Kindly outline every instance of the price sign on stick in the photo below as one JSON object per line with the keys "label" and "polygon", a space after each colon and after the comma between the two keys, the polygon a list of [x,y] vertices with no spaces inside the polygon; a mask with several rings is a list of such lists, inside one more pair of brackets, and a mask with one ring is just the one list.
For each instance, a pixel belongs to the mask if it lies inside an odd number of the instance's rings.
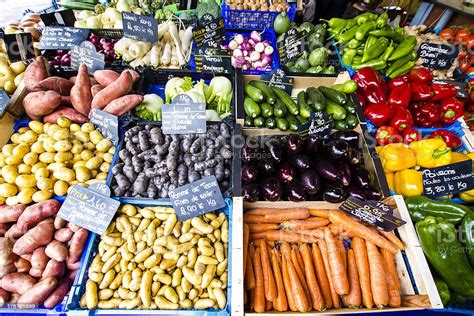
{"label": "price sign on stick", "polygon": [[455,45],[435,44],[436,43],[423,42],[418,51],[418,56],[423,59],[424,62],[423,65],[429,68],[434,69],[438,69],[442,70],[445,69],[449,69],[453,64],[459,52],[459,48]]}
{"label": "price sign on stick", "polygon": [[92,115],[90,121],[99,132],[105,137],[110,139],[114,145],[118,145],[119,138],[118,117],[98,109],[92,109]]}
{"label": "price sign on stick", "polygon": [[123,24],[123,32],[125,37],[130,38],[136,40],[154,43],[158,42],[158,21],[153,17],[142,15],[133,14],[133,13],[122,12]]}
{"label": "price sign on stick", "polygon": [[422,171],[424,194],[425,195],[431,198],[452,194],[463,192],[473,188],[473,176],[472,161],[470,160],[463,161],[435,168],[426,169]]}
{"label": "price sign on stick", "polygon": [[162,107],[162,129],[164,134],[179,134],[202,133],[206,132],[206,103],[194,103],[191,97],[185,94],[178,94],[173,100],[172,104],[164,104]]}
{"label": "price sign on stick", "polygon": [[38,46],[39,49],[70,49],[74,45],[79,45],[85,40],[86,40],[89,33],[88,29],[79,28],[61,27],[45,27],[42,33],[42,37]]}

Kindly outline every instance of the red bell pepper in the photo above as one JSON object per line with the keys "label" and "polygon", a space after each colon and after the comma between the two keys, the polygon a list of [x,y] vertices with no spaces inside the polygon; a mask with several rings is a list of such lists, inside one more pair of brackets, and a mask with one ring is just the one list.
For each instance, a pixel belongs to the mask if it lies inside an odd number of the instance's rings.
{"label": "red bell pepper", "polygon": [[400,85],[392,89],[389,95],[388,100],[388,104],[391,106],[396,107],[400,106],[401,107],[407,108],[410,103],[411,98],[411,94],[410,85],[408,84],[403,84],[405,85]]}
{"label": "red bell pepper", "polygon": [[439,109],[435,103],[430,102],[420,105],[414,112],[414,119],[417,126],[424,127],[434,127],[439,122],[441,118],[441,114]]}
{"label": "red bell pepper", "polygon": [[408,74],[408,77],[411,82],[415,82],[424,83],[430,84],[433,80],[433,76],[431,72],[428,68],[420,66],[418,67],[412,68]]}
{"label": "red bell pepper", "polygon": [[378,145],[382,145],[380,146],[386,145],[392,143],[400,143],[402,140],[402,136],[398,133],[396,129],[390,126],[382,126],[377,129],[375,136]]}
{"label": "red bell pepper", "polygon": [[389,125],[393,127],[398,131],[400,132],[404,130],[405,128],[413,126],[414,122],[414,121],[410,112],[408,109],[401,107],[397,107],[394,114],[390,120]]}
{"label": "red bell pepper", "polygon": [[419,131],[415,129],[409,127],[404,129],[402,134],[403,138],[403,142],[406,144],[410,144],[411,142],[420,140],[422,139]]}
{"label": "red bell pepper", "polygon": [[451,124],[455,122],[459,117],[463,116],[464,111],[463,107],[463,103],[458,99],[454,97],[450,97],[442,100],[440,102],[441,120],[443,124]]}
{"label": "red bell pepper", "polygon": [[414,101],[426,101],[430,100],[433,96],[433,92],[430,86],[424,83],[416,82],[412,82],[411,87],[411,99]]}
{"label": "red bell pepper", "polygon": [[390,106],[385,103],[380,103],[382,104],[372,104],[367,107],[364,112],[365,117],[368,119],[377,127],[381,126],[388,122],[395,112],[395,110]]}
{"label": "red bell pepper", "polygon": [[394,88],[398,86],[407,84],[409,82],[408,77],[408,75],[401,75],[390,80],[387,84],[388,88],[390,91],[394,89]]}
{"label": "red bell pepper", "polygon": [[383,79],[374,69],[369,67],[365,67],[356,72],[353,79],[358,85],[361,92],[369,103],[379,104],[386,101],[386,90],[385,83]]}
{"label": "red bell pepper", "polygon": [[433,84],[432,83],[431,88],[433,91],[434,95],[431,100],[434,101],[438,101],[447,98],[451,97],[455,97],[457,94],[457,90],[455,86],[451,84]]}
{"label": "red bell pepper", "polygon": [[460,138],[454,133],[447,130],[437,130],[428,137],[431,138],[438,138],[443,140],[446,144],[446,145],[452,149],[456,149],[462,145],[462,142]]}
{"label": "red bell pepper", "polygon": [[360,89],[359,88],[356,92],[356,95],[362,108],[366,108],[368,104],[367,105],[367,101],[365,97],[362,93]]}

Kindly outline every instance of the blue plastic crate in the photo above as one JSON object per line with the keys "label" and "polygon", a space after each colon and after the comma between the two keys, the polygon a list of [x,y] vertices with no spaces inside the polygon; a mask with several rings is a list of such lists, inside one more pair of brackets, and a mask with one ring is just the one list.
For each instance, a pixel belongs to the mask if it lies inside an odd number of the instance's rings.
{"label": "blue plastic crate", "polygon": [[[138,314],[145,315],[149,314],[160,315],[185,315],[208,316],[226,316],[231,314],[232,271],[232,246],[233,208],[233,203],[231,198],[225,198],[226,207],[217,211],[217,213],[224,212],[228,219],[229,223],[228,262],[228,267],[227,304],[224,310],[219,310],[212,309],[203,311],[192,309],[186,310],[180,309],[175,311],[165,310],[136,310],[113,309],[107,310],[97,309],[89,311],[85,308],[80,308],[79,303],[81,298],[85,291],[85,286],[88,279],[88,269],[91,263],[98,251],[98,245],[100,241],[100,236],[95,234],[91,234],[91,241],[88,245],[87,249],[84,250],[83,254],[86,258],[81,265],[78,271],[78,274],[72,287],[72,291],[67,300],[67,309],[68,313],[76,314],[82,312],[92,315],[96,314],[101,315],[125,315]],[[139,207],[156,206],[171,206],[170,202],[147,201],[137,204],[130,200],[123,200],[123,203],[133,204]]]}
{"label": "blue plastic crate", "polygon": [[[414,126],[413,128],[419,131],[422,135],[422,136],[431,134],[440,129],[448,130],[456,134],[461,138],[464,134],[461,121],[457,120],[453,124],[449,125],[439,128],[428,128],[418,127]],[[375,135],[377,128],[371,121],[366,118],[366,125],[370,135]]]}
{"label": "blue plastic crate", "polygon": [[[233,10],[227,5],[226,1],[222,1],[222,15],[225,20],[225,29],[232,29],[255,30],[273,29],[273,22],[280,12],[274,11],[264,11],[242,10]],[[295,17],[296,11],[296,3],[289,3],[289,9],[287,14],[291,22],[293,22]]]}

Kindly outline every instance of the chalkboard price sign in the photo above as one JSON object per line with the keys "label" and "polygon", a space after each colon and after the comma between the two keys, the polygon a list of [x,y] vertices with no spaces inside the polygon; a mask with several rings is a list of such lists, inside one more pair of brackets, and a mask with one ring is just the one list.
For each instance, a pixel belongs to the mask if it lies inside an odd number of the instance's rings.
{"label": "chalkboard price sign", "polygon": [[201,20],[200,24],[197,28],[193,29],[193,34],[195,42],[198,47],[209,47],[218,48],[222,40],[225,35],[224,20],[222,17],[215,19],[209,14],[205,14]]}
{"label": "chalkboard price sign", "polygon": [[33,41],[31,33],[16,33],[14,34],[7,34],[3,36],[3,38],[7,52],[10,62],[13,62],[30,59],[35,57],[35,53],[33,45]]}
{"label": "chalkboard price sign", "polygon": [[291,95],[293,87],[294,79],[286,76],[285,72],[283,70],[279,69],[275,69],[269,74],[265,74],[260,76],[260,80],[269,86],[273,86],[281,89],[286,91],[289,95]]}
{"label": "chalkboard price sign", "polygon": [[206,133],[206,103],[194,103],[192,99],[188,95],[182,94],[178,94],[173,100],[172,104],[164,104],[162,107],[162,129],[164,134],[175,134]]}
{"label": "chalkboard price sign", "polygon": [[231,73],[232,69],[231,60],[231,56],[230,51],[223,49],[219,48],[197,48],[195,51],[195,58],[196,68],[198,72],[226,73]]}
{"label": "chalkboard price sign", "polygon": [[72,9],[63,9],[65,10],[54,11],[56,12],[44,13],[40,15],[40,16],[45,26],[67,26],[71,27],[74,26],[75,21],[76,21],[74,13]]}
{"label": "chalkboard price sign", "polygon": [[215,176],[208,176],[202,179],[175,189],[169,192],[170,199],[179,221],[183,221],[203,214],[217,210],[226,206],[226,205]]}
{"label": "chalkboard price sign", "polygon": [[118,145],[119,138],[118,117],[98,109],[92,109],[92,115],[90,121],[94,126],[104,137],[109,138],[114,145]]}
{"label": "chalkboard price sign", "polygon": [[311,135],[319,135],[324,138],[328,137],[332,129],[333,123],[333,119],[332,114],[328,115],[322,111],[318,111],[312,113],[308,120],[307,124],[300,125],[299,130],[300,135],[304,137]]}
{"label": "chalkboard price sign", "polygon": [[287,31],[283,40],[277,43],[278,54],[279,54],[281,64],[285,64],[291,61],[298,59],[302,55],[304,51],[305,39],[306,35],[306,31],[300,32],[294,28]]}
{"label": "chalkboard price sign", "polygon": [[70,222],[100,235],[104,234],[120,205],[120,202],[110,198],[110,188],[106,185],[102,183],[96,183],[87,188],[75,184],[69,191],[67,196],[59,211],[58,216]]}
{"label": "chalkboard price sign", "polygon": [[406,222],[393,216],[393,209],[387,205],[381,202],[372,200],[362,200],[351,196],[346,201],[342,203],[339,209],[352,215],[364,222],[383,230],[387,232],[395,229],[406,223]]}
{"label": "chalkboard price sign", "polygon": [[472,161],[470,160],[463,161],[435,168],[426,169],[422,171],[424,194],[425,195],[431,198],[452,194],[463,192],[473,188],[473,176]]}
{"label": "chalkboard price sign", "polygon": [[84,41],[81,46],[73,45],[71,48],[71,67],[78,70],[81,64],[86,64],[89,74],[91,75],[97,70],[103,70],[105,65],[105,55],[97,52],[95,47],[92,43],[88,41]]}
{"label": "chalkboard price sign", "polygon": [[0,117],[2,116],[6,109],[9,103],[9,99],[10,100],[8,96],[3,89],[0,89]]}
{"label": "chalkboard price sign", "polygon": [[42,37],[38,46],[39,49],[64,49],[68,50],[71,49],[72,45],[80,45],[83,41],[87,39],[89,31],[88,29],[81,28],[59,27],[45,27],[42,34]]}
{"label": "chalkboard price sign", "polygon": [[123,32],[125,37],[130,38],[136,40],[143,41],[151,43],[156,43],[158,40],[158,21],[153,17],[142,15],[133,14],[133,13],[122,12],[123,22]]}
{"label": "chalkboard price sign", "polygon": [[437,44],[433,43],[425,42],[421,44],[421,45],[418,51],[418,56],[423,59],[423,65],[429,68],[434,69],[449,69],[453,64],[458,54],[459,50],[458,46],[452,45]]}

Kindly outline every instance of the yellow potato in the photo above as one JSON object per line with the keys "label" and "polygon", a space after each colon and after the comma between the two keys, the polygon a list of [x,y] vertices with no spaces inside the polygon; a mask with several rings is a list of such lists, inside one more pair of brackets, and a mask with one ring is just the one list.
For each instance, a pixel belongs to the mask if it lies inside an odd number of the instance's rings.
{"label": "yellow potato", "polygon": [[61,180],[66,182],[70,182],[74,180],[75,180],[75,175],[74,171],[68,168],[63,167],[55,170],[53,174],[56,179]]}
{"label": "yellow potato", "polygon": [[37,186],[40,190],[47,191],[53,189],[54,184],[54,180],[47,178],[43,178],[39,177],[41,178],[36,178],[37,182]]}
{"label": "yellow potato", "polygon": [[0,153],[0,167],[3,167],[5,164],[5,157],[6,159],[5,155],[1,152]]}
{"label": "yellow potato", "polygon": [[98,168],[102,163],[103,162],[102,158],[96,157],[94,157],[90,159],[86,162],[86,168],[91,169],[89,170],[94,170]]}
{"label": "yellow potato", "polygon": [[12,155],[12,152],[16,145],[14,144],[7,144],[2,147],[2,153],[7,157]]}
{"label": "yellow potato", "polygon": [[67,152],[71,150],[72,146],[71,142],[67,140],[58,140],[60,141],[56,141],[54,145],[54,149],[58,152]]}
{"label": "yellow potato", "polygon": [[55,152],[55,148],[54,147],[55,141],[52,137],[48,137],[43,140],[43,147],[46,152],[53,153]]}
{"label": "yellow potato", "polygon": [[99,301],[98,300],[98,293],[97,284],[91,280],[86,281],[86,294],[85,292],[86,300],[86,304],[88,309],[91,310],[97,307]]}
{"label": "yellow potato", "polygon": [[5,204],[11,206],[13,206],[19,203],[18,200],[17,196],[13,196],[6,198],[7,199],[4,198],[2,199],[6,199],[5,200]]}
{"label": "yellow potato", "polygon": [[105,173],[107,173],[110,169],[110,164],[106,162],[104,162],[100,165],[99,170]]}
{"label": "yellow potato", "polygon": [[18,173],[21,174],[29,174],[33,173],[31,171],[31,166],[23,163],[23,164],[18,165]]}
{"label": "yellow potato", "polygon": [[5,162],[8,165],[20,165],[18,164],[22,163],[22,157],[16,156],[8,156],[10,157],[6,157]]}
{"label": "yellow potato", "polygon": [[65,128],[69,128],[72,122],[66,117],[64,116],[59,116],[57,120],[57,124],[62,127]]}
{"label": "yellow potato", "polygon": [[54,188],[53,190],[55,195],[59,196],[63,196],[67,194],[67,191],[69,187],[67,183],[63,181],[59,180],[54,183]]}
{"label": "yellow potato", "polygon": [[22,127],[18,129],[18,131],[20,134],[24,133],[29,130],[29,127]]}
{"label": "yellow potato", "polygon": [[91,175],[89,171],[90,170],[83,166],[75,168],[76,178],[79,182],[85,182],[91,178]]}
{"label": "yellow potato", "polygon": [[73,168],[74,170],[80,167],[85,167],[85,165],[86,161],[82,160],[75,162],[73,166]]}
{"label": "yellow potato", "polygon": [[67,166],[63,163],[59,162],[54,162],[56,163],[52,163],[48,165],[46,169],[53,172],[56,170],[60,168],[66,167]]}
{"label": "yellow potato", "polygon": [[38,191],[33,194],[32,198],[34,202],[40,202],[45,201],[51,198],[52,197],[52,193],[48,191]]}
{"label": "yellow potato", "polygon": [[83,144],[84,148],[88,150],[93,151],[95,150],[95,146],[92,142],[88,141],[90,142],[87,142]]}
{"label": "yellow potato", "polygon": [[110,148],[108,152],[109,154],[114,155],[115,153],[116,147],[114,146]]}
{"label": "yellow potato", "polygon": [[16,197],[17,197],[19,203],[24,204],[29,204],[33,201],[32,197],[36,190],[35,188],[27,188],[22,190],[21,190]]}
{"label": "yellow potato", "polygon": [[74,134],[75,138],[83,143],[85,143],[89,141],[89,137],[88,133],[86,133],[82,131],[76,131],[78,132],[74,132]]}
{"label": "yellow potato", "polygon": [[53,139],[57,141],[61,140],[65,140],[69,138],[69,130],[67,129],[62,128],[58,128],[55,132],[54,130],[53,136],[52,134]]}
{"label": "yellow potato", "polygon": [[6,183],[2,183],[4,184],[0,184],[0,196],[5,197],[9,197],[14,196],[16,195],[18,191],[17,186],[13,185],[15,184]]}
{"label": "yellow potato", "polygon": [[25,188],[31,188],[36,187],[36,180],[34,176],[32,175],[20,175],[16,177],[15,183],[18,187]]}
{"label": "yellow potato", "polygon": [[50,123],[44,123],[43,127],[44,133],[48,133],[49,128],[53,125]]}
{"label": "yellow potato", "polygon": [[71,152],[74,154],[80,154],[83,150],[83,145],[80,143],[74,143],[71,149]]}
{"label": "yellow potato", "polygon": [[95,145],[99,144],[104,138],[103,137],[101,133],[96,130],[94,130],[89,133],[90,138],[91,142]]}
{"label": "yellow potato", "polygon": [[7,165],[2,168],[2,176],[7,183],[14,184],[17,176],[18,176],[18,172],[16,167],[12,165]]}
{"label": "yellow potato", "polygon": [[72,160],[74,156],[71,152],[59,152],[54,155],[54,161],[59,162],[67,162]]}
{"label": "yellow potato", "polygon": [[100,172],[102,173],[98,173],[95,177],[95,179],[102,180],[106,180],[107,178],[107,173],[105,172]]}
{"label": "yellow potato", "polygon": [[30,146],[26,144],[18,144],[12,151],[12,155],[17,157],[22,158],[30,151]]}
{"label": "yellow potato", "polygon": [[32,144],[30,149],[32,153],[35,153],[40,154],[44,152],[45,152],[44,146],[43,145],[43,141],[39,140]]}
{"label": "yellow potato", "polygon": [[80,153],[81,157],[82,160],[87,161],[95,156],[93,154],[90,150],[85,150]]}
{"label": "yellow potato", "polygon": [[44,168],[47,168],[47,164],[43,162],[40,161],[33,165],[31,170],[34,174],[37,170]]}
{"label": "yellow potato", "polygon": [[[96,147],[97,151],[105,153],[112,147],[112,143],[109,138],[104,138],[106,139],[102,139],[98,144],[97,142]],[[91,136],[92,138],[92,134],[91,132]]]}
{"label": "yellow potato", "polygon": [[11,135],[10,139],[12,143],[16,144],[20,144],[22,141],[20,139],[21,134],[17,133],[15,133]]}
{"label": "yellow potato", "polygon": [[50,173],[49,174],[49,170],[46,168],[38,168],[34,173],[35,177],[37,180],[38,182],[38,178],[48,178]]}
{"label": "yellow potato", "polygon": [[28,125],[30,128],[30,129],[39,134],[43,133],[44,129],[44,124],[42,122],[36,121],[30,121],[28,124]]}
{"label": "yellow potato", "polygon": [[28,165],[34,165],[38,160],[38,154],[34,152],[28,152],[23,158],[23,162]]}
{"label": "yellow potato", "polygon": [[101,158],[103,158],[105,162],[110,163],[108,164],[112,163],[113,159],[113,155],[109,153],[104,153],[103,157]]}
{"label": "yellow potato", "polygon": [[86,123],[81,126],[81,131],[88,133],[92,132],[94,130],[94,126],[90,123]]}
{"label": "yellow potato", "polygon": [[74,133],[75,132],[77,132],[81,130],[81,129],[80,125],[76,124],[77,123],[72,123],[69,127],[70,131]]}
{"label": "yellow potato", "polygon": [[29,143],[29,144],[33,143],[37,140],[38,136],[39,135],[35,132],[31,130],[29,130],[27,131],[19,137],[20,142],[25,143]]}

